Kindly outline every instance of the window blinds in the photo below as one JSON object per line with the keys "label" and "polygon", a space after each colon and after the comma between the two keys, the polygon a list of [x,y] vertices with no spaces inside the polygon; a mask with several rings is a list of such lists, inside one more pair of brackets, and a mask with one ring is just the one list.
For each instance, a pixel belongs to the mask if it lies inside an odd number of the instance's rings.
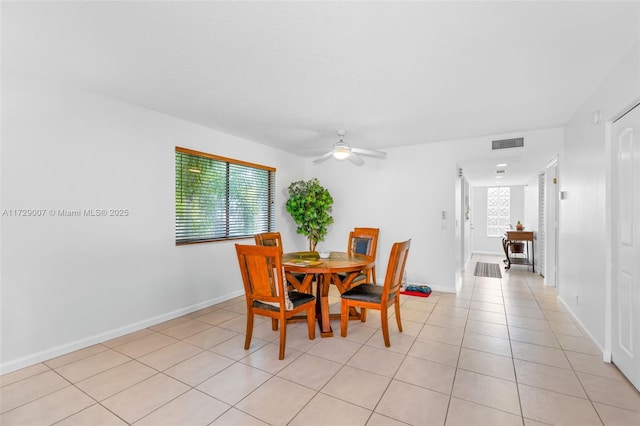
{"label": "window blinds", "polygon": [[248,237],[260,232],[274,231],[274,205],[275,169],[176,147],[175,158],[176,176],[175,203],[176,209],[175,228],[177,245],[183,244]]}

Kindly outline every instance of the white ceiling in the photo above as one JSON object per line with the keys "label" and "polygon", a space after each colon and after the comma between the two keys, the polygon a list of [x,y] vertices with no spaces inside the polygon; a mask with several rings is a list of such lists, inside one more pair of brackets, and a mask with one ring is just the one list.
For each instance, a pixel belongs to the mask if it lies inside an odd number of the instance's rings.
{"label": "white ceiling", "polygon": [[312,150],[328,150],[336,140],[336,129],[348,129],[346,141],[353,146],[376,149],[563,126],[639,38],[639,2],[593,2],[307,2],[152,2],[1,2],[2,23],[2,61],[5,66],[53,79],[294,153]]}

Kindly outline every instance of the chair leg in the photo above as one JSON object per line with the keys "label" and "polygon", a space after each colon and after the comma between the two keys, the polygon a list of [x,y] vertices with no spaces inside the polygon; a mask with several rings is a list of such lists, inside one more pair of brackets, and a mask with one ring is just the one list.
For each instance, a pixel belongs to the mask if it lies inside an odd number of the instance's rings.
{"label": "chair leg", "polygon": [[272,318],[272,331],[277,331],[278,329],[278,320],[274,318]]}
{"label": "chair leg", "polygon": [[363,308],[361,308],[360,318],[361,322],[366,322],[367,309]]}
{"label": "chair leg", "polygon": [[279,360],[283,360],[284,359],[286,340],[286,320],[282,320],[282,323],[280,329],[280,333],[279,354]]}
{"label": "chair leg", "polygon": [[349,307],[346,300],[344,298],[341,302],[341,316],[340,323],[341,333],[341,337],[346,337],[347,335],[348,324],[349,318]]}
{"label": "chair leg", "polygon": [[311,340],[315,339],[315,305],[312,305],[307,311],[307,319],[308,331],[309,339]]}
{"label": "chair leg", "polygon": [[254,316],[250,309],[247,313],[246,329],[246,333],[244,349],[247,350],[249,349],[252,336],[254,317]]}
{"label": "chair leg", "polygon": [[386,347],[390,347],[389,329],[388,320],[388,314],[387,310],[383,308],[382,310],[381,308],[381,326],[383,335],[383,339]]}
{"label": "chair leg", "polygon": [[394,303],[395,313],[396,319],[399,332],[401,332],[403,331],[401,322],[400,305],[398,296],[396,296],[395,305]]}

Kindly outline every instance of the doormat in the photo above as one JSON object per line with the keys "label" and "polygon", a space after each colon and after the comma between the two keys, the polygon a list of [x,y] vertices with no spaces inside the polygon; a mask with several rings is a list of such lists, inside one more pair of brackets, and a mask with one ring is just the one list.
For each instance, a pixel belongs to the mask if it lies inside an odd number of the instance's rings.
{"label": "doormat", "polygon": [[476,267],[474,272],[474,276],[498,278],[502,278],[500,267],[498,264],[491,263],[477,262]]}
{"label": "doormat", "polygon": [[407,285],[404,289],[399,292],[402,294],[421,297],[429,297],[432,291],[430,287],[425,285]]}

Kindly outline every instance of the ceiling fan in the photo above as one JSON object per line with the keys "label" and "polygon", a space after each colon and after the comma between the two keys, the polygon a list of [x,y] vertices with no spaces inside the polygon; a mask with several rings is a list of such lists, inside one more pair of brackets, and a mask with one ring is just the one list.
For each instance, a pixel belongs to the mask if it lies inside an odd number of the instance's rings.
{"label": "ceiling fan", "polygon": [[344,130],[338,130],[337,133],[339,141],[335,143],[330,151],[313,161],[312,164],[318,164],[326,160],[332,156],[337,159],[340,160],[348,159],[355,164],[360,166],[364,164],[363,160],[359,155],[369,156],[377,158],[385,158],[387,154],[381,151],[373,150],[352,147],[343,141],[346,131]]}

